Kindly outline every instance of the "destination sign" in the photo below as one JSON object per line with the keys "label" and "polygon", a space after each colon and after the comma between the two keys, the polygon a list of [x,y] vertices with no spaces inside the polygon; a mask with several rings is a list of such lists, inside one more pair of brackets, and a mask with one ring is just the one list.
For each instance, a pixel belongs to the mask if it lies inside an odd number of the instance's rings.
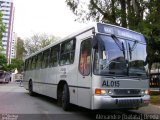
{"label": "destination sign", "polygon": [[128,38],[133,39],[134,39],[141,42],[145,42],[145,40],[144,36],[135,32],[128,30],[127,29],[114,26],[110,25],[100,24],[99,22],[98,27],[98,31],[103,33],[112,34],[119,36]]}

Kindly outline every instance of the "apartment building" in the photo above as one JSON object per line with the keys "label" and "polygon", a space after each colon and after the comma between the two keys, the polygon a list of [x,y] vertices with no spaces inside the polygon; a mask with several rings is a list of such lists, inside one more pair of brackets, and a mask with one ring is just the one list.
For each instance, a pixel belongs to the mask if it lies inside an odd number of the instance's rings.
{"label": "apartment building", "polygon": [[3,14],[2,21],[5,25],[6,26],[6,30],[3,34],[2,42],[2,46],[4,50],[3,53],[6,55],[8,63],[12,62],[11,61],[12,52],[12,48],[13,32],[13,27],[14,15],[14,11],[13,0],[0,0],[0,10],[2,13]]}

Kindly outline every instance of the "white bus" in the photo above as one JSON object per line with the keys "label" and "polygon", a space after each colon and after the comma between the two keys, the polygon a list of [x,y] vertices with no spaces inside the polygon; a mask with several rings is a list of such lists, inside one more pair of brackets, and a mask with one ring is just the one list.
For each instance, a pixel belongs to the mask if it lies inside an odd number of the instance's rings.
{"label": "white bus", "polygon": [[64,110],[68,110],[70,105],[73,104],[93,110],[98,109],[119,109],[124,108],[129,109],[133,109],[148,105],[150,100],[150,97],[148,93],[149,84],[149,80],[146,74],[146,55],[147,57],[146,48],[146,42],[144,37],[142,34],[120,27],[108,24],[96,23],[86,28],[63,39],[54,43],[31,55],[25,59],[24,80],[24,84],[25,88],[29,90],[30,95],[33,95],[33,93],[37,93],[41,94],[57,99],[62,106]]}

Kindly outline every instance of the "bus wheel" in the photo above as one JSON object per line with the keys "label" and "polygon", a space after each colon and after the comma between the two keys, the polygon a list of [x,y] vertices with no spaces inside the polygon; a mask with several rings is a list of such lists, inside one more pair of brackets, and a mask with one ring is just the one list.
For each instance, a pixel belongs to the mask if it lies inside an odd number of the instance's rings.
{"label": "bus wheel", "polygon": [[68,111],[69,109],[70,104],[69,101],[69,90],[67,84],[64,84],[62,94],[62,106],[63,110]]}
{"label": "bus wheel", "polygon": [[31,79],[28,84],[29,91],[29,95],[32,96],[34,96],[33,87]]}

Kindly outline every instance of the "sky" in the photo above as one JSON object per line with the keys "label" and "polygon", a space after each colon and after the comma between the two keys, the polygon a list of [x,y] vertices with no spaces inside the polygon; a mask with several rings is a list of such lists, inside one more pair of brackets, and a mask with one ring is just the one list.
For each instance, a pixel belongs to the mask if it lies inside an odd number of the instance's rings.
{"label": "sky", "polygon": [[37,33],[45,33],[49,34],[62,38],[76,31],[85,27],[86,25],[87,24],[76,22],[75,19],[76,17],[72,12],[67,6],[65,2],[65,0],[14,0],[15,11],[14,24],[14,32],[16,32],[18,37],[20,37],[23,39],[24,39],[28,38]]}

